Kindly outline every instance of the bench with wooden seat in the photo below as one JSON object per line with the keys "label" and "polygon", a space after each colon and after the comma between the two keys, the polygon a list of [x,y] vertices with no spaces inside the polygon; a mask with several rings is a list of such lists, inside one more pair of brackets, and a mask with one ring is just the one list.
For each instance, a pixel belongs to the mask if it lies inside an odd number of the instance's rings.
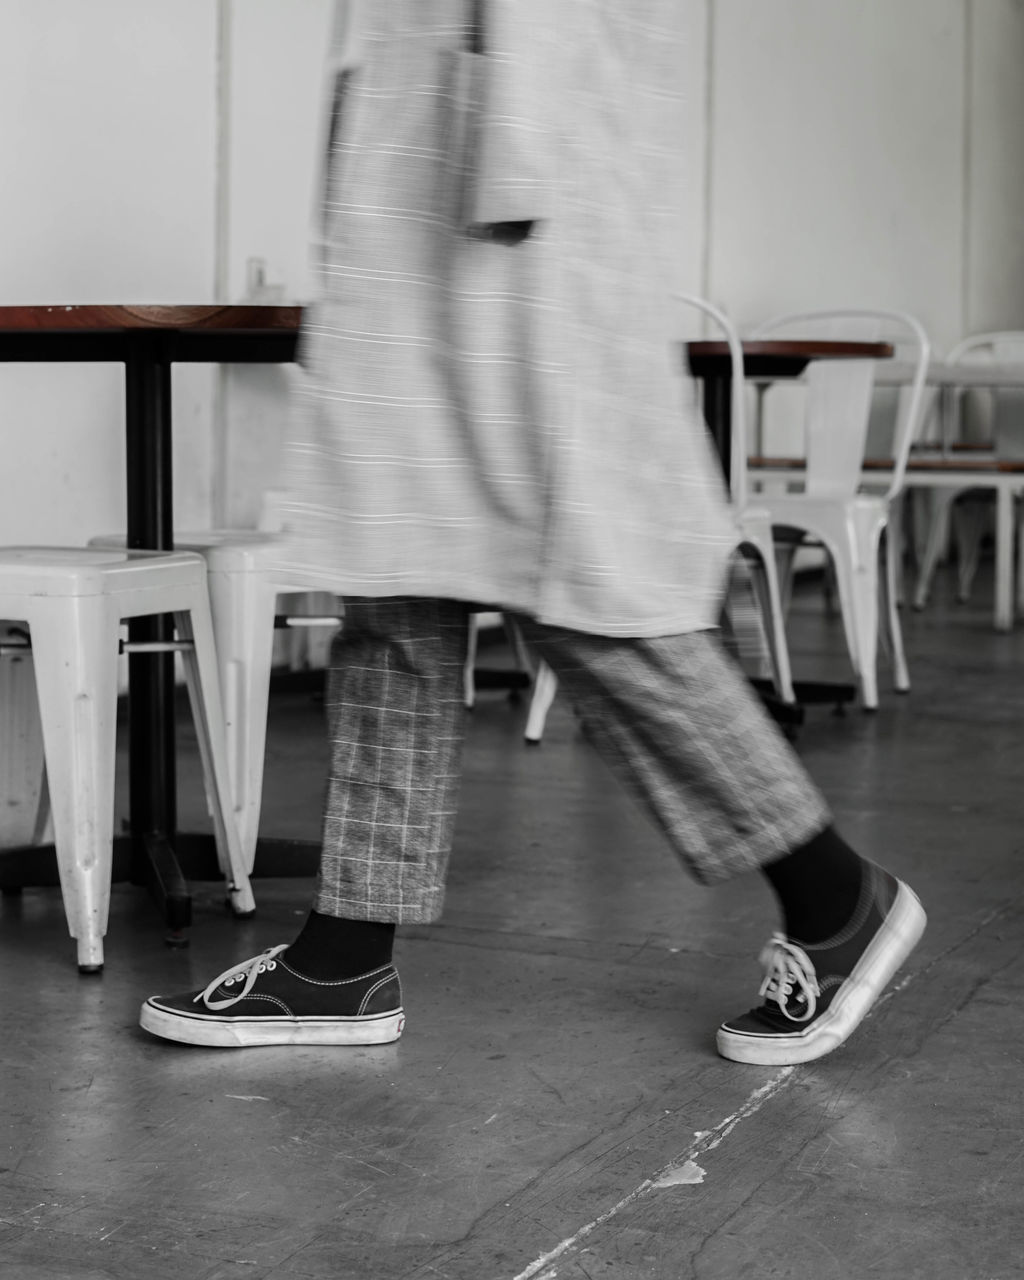
{"label": "bench with wooden seat", "polygon": [[[1013,511],[1015,498],[1024,492],[1024,461],[997,456],[988,444],[958,443],[944,449],[937,445],[915,445],[907,461],[904,476],[904,488],[948,489],[957,493],[972,489],[992,489],[996,498],[995,581],[994,626],[996,630],[1008,631],[1014,618],[1013,575],[1014,568]],[[769,476],[777,482],[799,482],[805,466],[803,458],[765,455],[748,458],[748,467],[753,475]],[[933,526],[915,587],[914,607],[920,609],[925,604],[932,571],[940,553],[941,530]],[[877,483],[892,472],[893,460],[886,458],[865,458],[862,465],[862,483]],[[1020,570],[1018,597],[1024,600],[1024,550],[1023,546],[1018,559]],[[970,573],[969,564],[962,567],[965,573]],[[965,599],[962,583],[959,594]]]}

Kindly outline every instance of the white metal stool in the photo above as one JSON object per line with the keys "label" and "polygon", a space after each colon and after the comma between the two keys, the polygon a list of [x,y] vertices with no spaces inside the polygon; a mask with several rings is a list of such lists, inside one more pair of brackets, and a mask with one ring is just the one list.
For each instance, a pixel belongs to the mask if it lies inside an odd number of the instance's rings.
{"label": "white metal stool", "polygon": [[[283,627],[340,626],[342,601],[337,600],[337,614],[277,614],[278,597],[315,591],[323,599],[323,581],[303,583],[287,579],[275,563],[281,539],[270,532],[213,529],[175,533],[177,549],[203,556],[207,571],[206,578],[223,706],[229,786],[244,868],[251,874],[255,860],[262,796],[269,695],[275,631]],[[124,547],[123,535],[100,535],[89,542],[92,547]]]}
{"label": "white metal stool", "polygon": [[[152,552],[94,548],[0,547],[0,617],[27,623],[32,662],[22,674],[34,672],[60,881],[70,934],[77,940],[78,968],[87,973],[102,968],[112,872],[118,653],[148,646],[119,645],[122,620],[148,615],[172,613],[198,739],[220,865],[227,878],[230,904],[239,915],[253,911],[254,904],[238,832],[231,818],[230,788],[204,559],[188,552]],[[0,714],[0,735],[5,760],[25,732],[17,717]],[[20,638],[5,624],[7,653]]]}

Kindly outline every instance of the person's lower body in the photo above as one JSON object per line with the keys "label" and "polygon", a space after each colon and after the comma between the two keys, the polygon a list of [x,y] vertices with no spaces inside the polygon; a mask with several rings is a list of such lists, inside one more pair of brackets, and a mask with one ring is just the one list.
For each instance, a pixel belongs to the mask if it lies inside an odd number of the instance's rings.
{"label": "person's lower body", "polygon": [[[553,668],[594,744],[651,816],[695,879],[707,884],[755,869],[764,872],[779,900],[786,927],[765,948],[764,1004],[719,1028],[718,1049],[724,1056],[747,1062],[792,1062],[821,1057],[847,1038],[912,948],[924,927],[924,914],[910,889],[853,852],[835,831],[825,802],[721,645],[711,632],[628,640],[583,634],[520,618],[525,639]],[[329,787],[324,812],[322,857],[312,913],[297,939],[222,973],[201,992],[146,1001],[141,1024],[157,1035],[196,1044],[379,1043],[398,1038],[404,1024],[399,981],[390,956],[395,924],[436,921],[441,913],[455,818],[465,714],[462,690],[469,606],[455,601],[395,598],[346,600],[346,624],[332,648],[327,694],[330,741]]]}

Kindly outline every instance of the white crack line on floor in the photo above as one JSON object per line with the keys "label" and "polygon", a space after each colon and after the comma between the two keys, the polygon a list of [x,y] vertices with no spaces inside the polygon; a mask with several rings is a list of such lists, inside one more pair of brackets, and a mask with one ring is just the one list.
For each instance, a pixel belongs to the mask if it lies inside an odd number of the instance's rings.
{"label": "white crack line on floor", "polygon": [[[518,1274],[513,1280],[556,1280],[557,1268],[551,1268],[542,1275],[537,1275],[541,1270],[574,1248],[598,1227],[614,1217],[663,1182],[667,1186],[686,1181],[695,1183],[704,1179],[695,1177],[684,1179],[673,1177],[687,1162],[696,1162],[697,1157],[719,1146],[738,1124],[758,1112],[769,1101],[787,1087],[796,1068],[788,1065],[765,1084],[751,1094],[739,1110],[721,1121],[711,1131],[700,1131],[698,1139],[688,1151],[642,1183],[608,1210],[587,1224]],[[991,910],[971,932],[921,969],[907,973],[875,1002],[864,1021],[874,1016],[885,1003],[931,970],[951,953],[973,939],[998,918],[1007,915],[1021,903],[1023,897]]]}
{"label": "white crack line on floor", "polygon": [[[739,1124],[757,1113],[773,1098],[788,1086],[796,1068],[787,1065],[767,1082],[752,1092],[739,1109],[719,1122],[712,1130],[701,1130],[697,1141],[686,1151],[652,1176],[646,1179],[609,1209],[577,1230],[574,1234],[537,1259],[516,1276],[513,1280],[554,1280],[558,1270],[551,1270],[551,1264],[579,1245],[587,1236],[641,1198],[659,1186],[673,1185],[680,1180],[672,1176],[688,1164],[695,1163],[698,1157],[718,1147]],[[545,1268],[550,1268],[540,1275]]]}

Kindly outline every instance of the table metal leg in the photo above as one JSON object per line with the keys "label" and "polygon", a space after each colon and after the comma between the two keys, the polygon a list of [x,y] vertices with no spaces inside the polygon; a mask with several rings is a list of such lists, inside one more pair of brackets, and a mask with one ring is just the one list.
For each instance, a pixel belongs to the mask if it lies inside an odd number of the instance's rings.
{"label": "table metal leg", "polygon": [[730,374],[710,375],[703,378],[703,408],[706,421],[727,482],[731,474],[732,422],[732,379]]}
{"label": "table metal leg", "polygon": [[[176,758],[173,654],[130,654],[129,668],[130,817],[133,882],[147,884],[160,905],[172,936],[191,923],[191,899],[172,847],[176,829]],[[171,365],[154,336],[140,334],[126,363],[127,546],[142,549],[171,549],[173,545],[171,414]],[[131,641],[168,641],[173,639],[172,620],[167,616],[134,619],[128,627]]]}

